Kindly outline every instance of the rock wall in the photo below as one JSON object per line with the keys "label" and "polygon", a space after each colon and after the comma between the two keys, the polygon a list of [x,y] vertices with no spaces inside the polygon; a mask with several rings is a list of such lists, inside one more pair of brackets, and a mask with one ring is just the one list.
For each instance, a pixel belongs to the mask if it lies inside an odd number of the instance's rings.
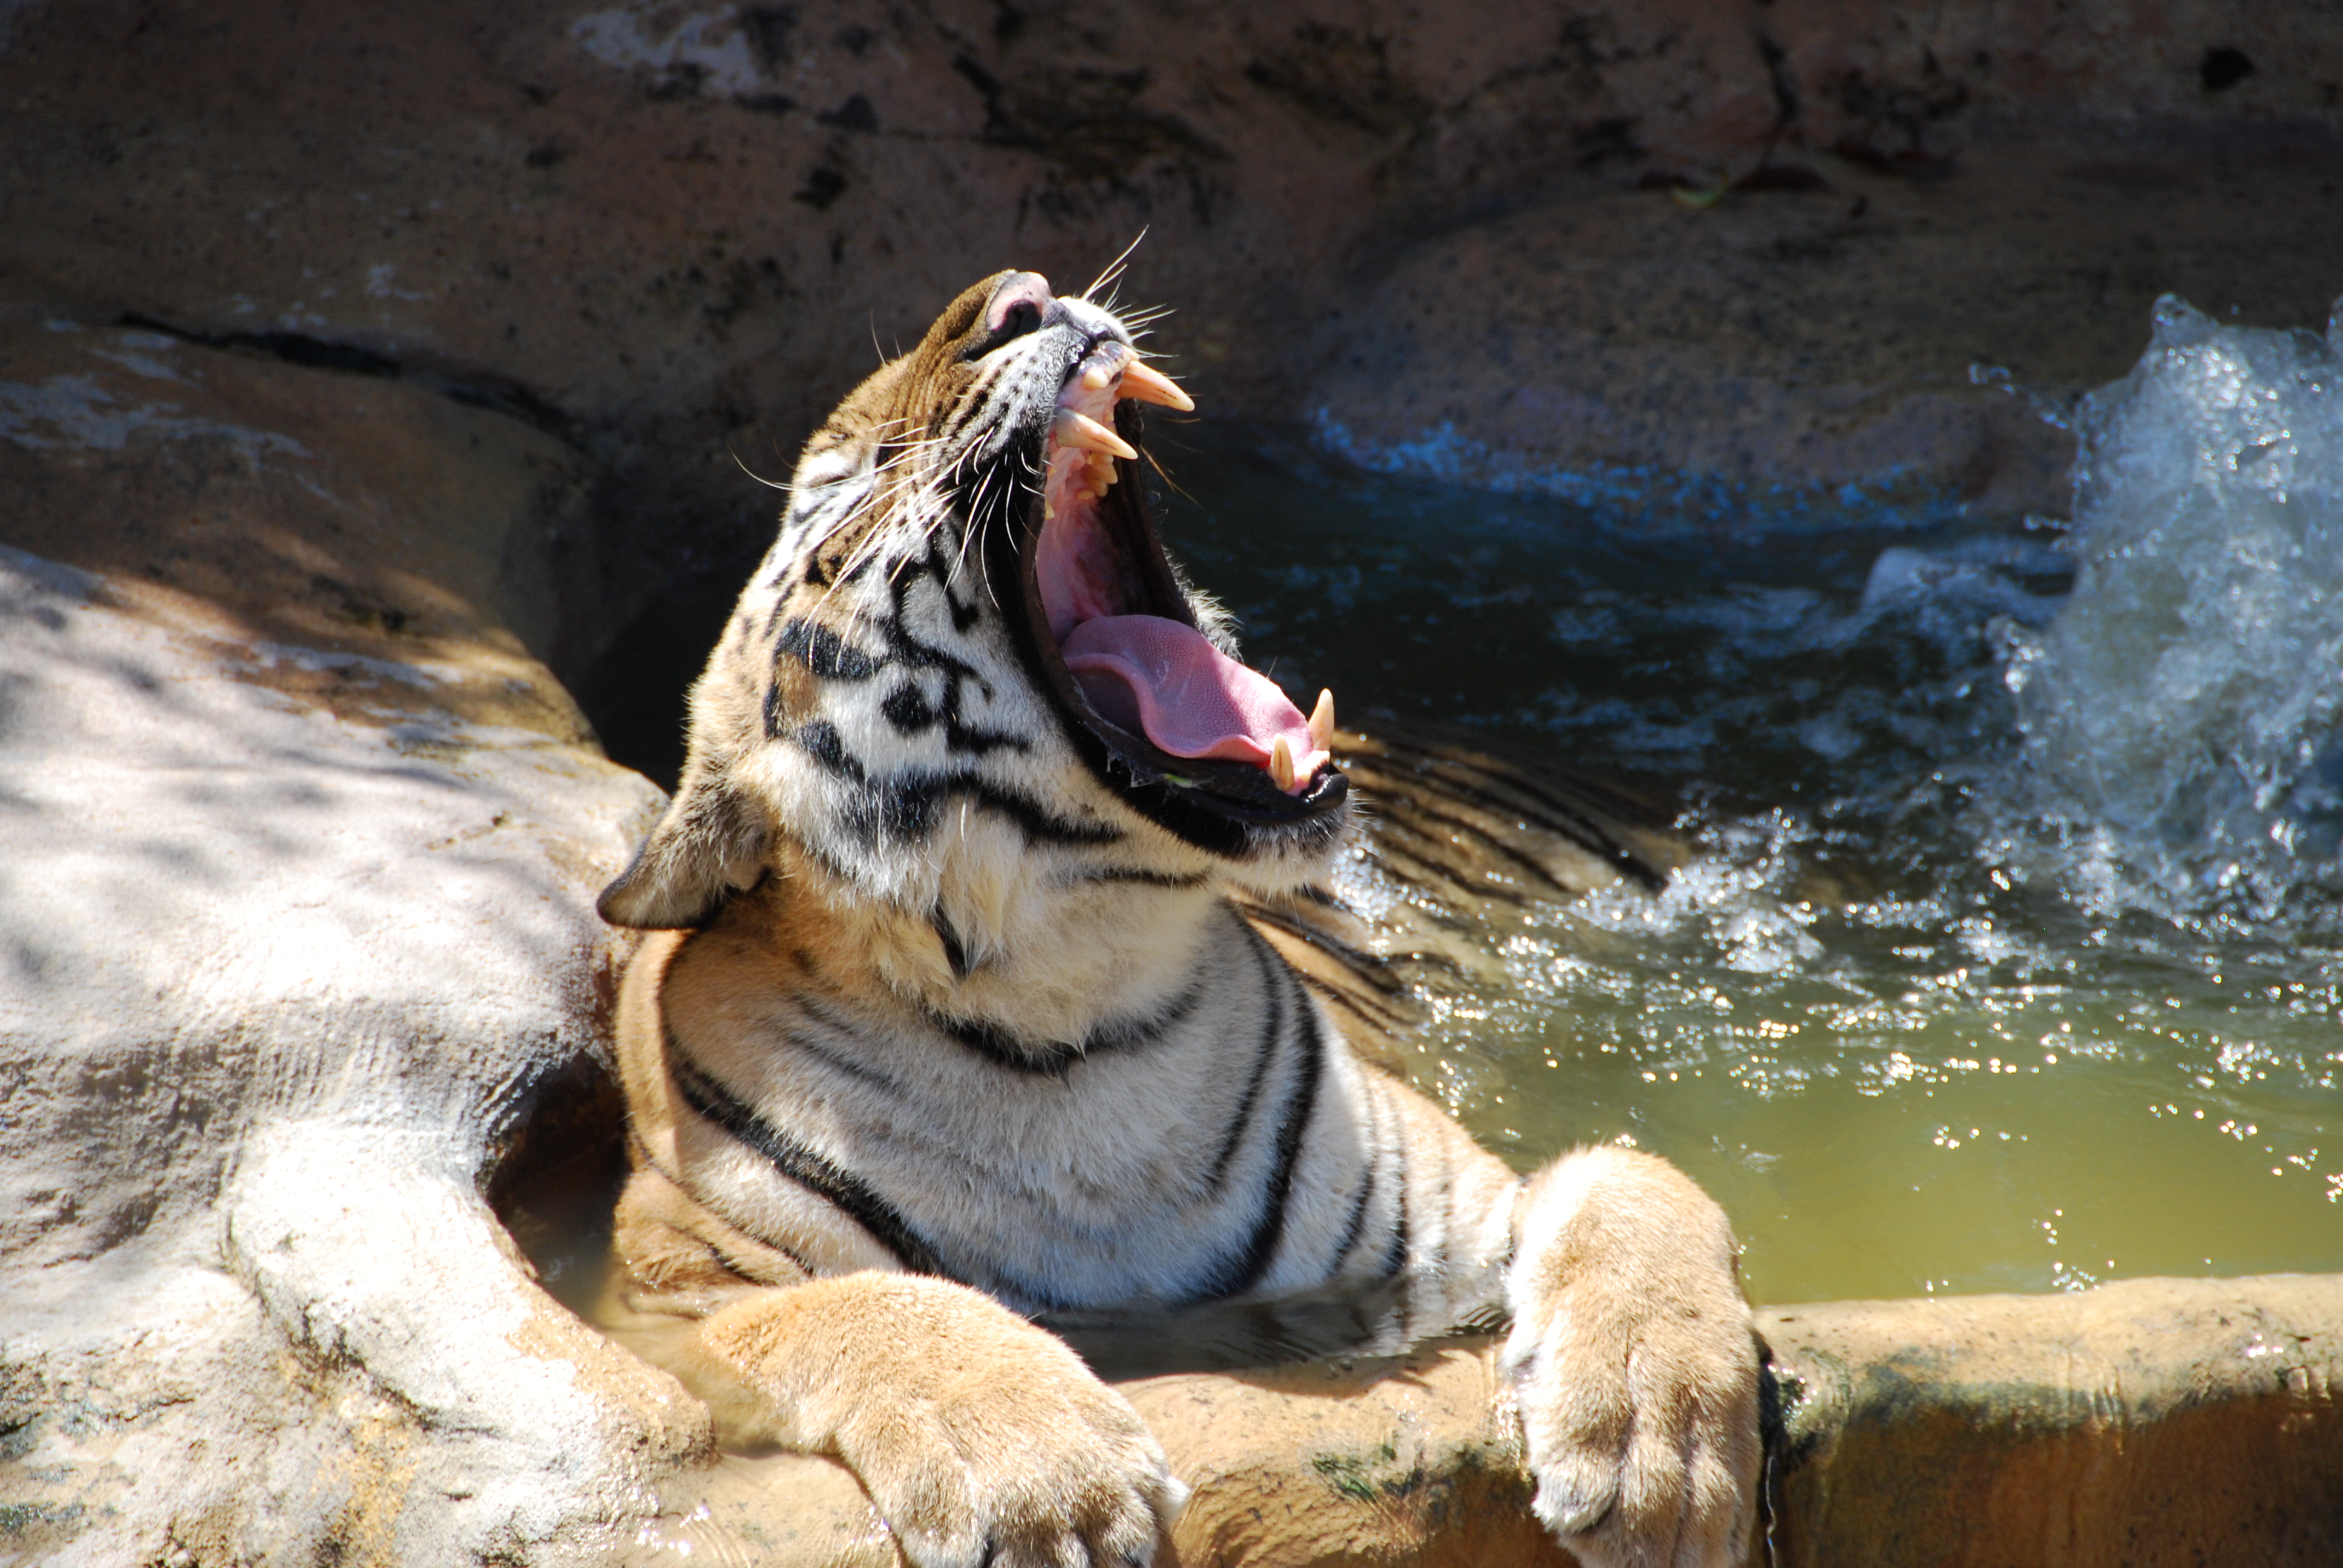
{"label": "rock wall", "polygon": [[610,1346],[538,1292],[480,1194],[485,1174],[539,1099],[588,1074],[603,1049],[615,944],[590,901],[660,803],[655,789],[600,758],[573,703],[490,607],[502,598],[528,622],[542,535],[576,478],[565,449],[529,427],[416,388],[234,357],[131,329],[86,330],[20,306],[0,318],[0,475],[11,538],[0,564],[0,1541],[37,1559],[98,1563],[357,1560],[407,1563],[596,1560],[662,1474],[706,1442],[706,1413],[667,1377]]}
{"label": "rock wall", "polygon": [[1428,12],[1380,0],[1272,0],[1264,5],[784,3],[254,7],[105,0],[12,6],[0,60],[0,120],[13,169],[0,187],[0,276],[89,325],[124,318],[349,374],[399,377],[531,421],[589,458],[587,531],[554,562],[560,614],[539,650],[589,701],[624,668],[596,660],[665,591],[732,579],[760,546],[767,503],[739,466],[778,477],[814,417],[969,279],[1014,263],[1078,286],[1143,232],[1123,297],[1180,311],[1163,341],[1208,410],[1248,419],[1314,420],[1335,447],[1373,463],[1618,500],[1639,512],[1686,492],[1698,518],[1779,483],[1824,499],[1850,485],[2005,508],[2058,506],[2064,441],[1966,371],[1988,360],[2055,390],[2104,382],[2132,362],[2158,291],[2287,323],[2318,322],[2336,291],[2343,29],[2300,5],[2117,0],[2068,8],[1713,0]]}

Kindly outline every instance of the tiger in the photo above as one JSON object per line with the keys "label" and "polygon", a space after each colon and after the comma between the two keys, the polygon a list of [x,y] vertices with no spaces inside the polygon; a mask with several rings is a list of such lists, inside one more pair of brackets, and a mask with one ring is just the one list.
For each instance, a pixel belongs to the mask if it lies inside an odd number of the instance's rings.
{"label": "tiger", "polygon": [[1398,1287],[1420,1327],[1509,1320],[1499,1358],[1543,1525],[1590,1568],[1707,1568],[1741,1560],[1752,1533],[1759,1457],[1758,1351],[1724,1211],[1674,1166],[1619,1144],[1578,1149],[1521,1178],[1400,1077],[1369,1064],[1240,904],[1262,910],[1322,874],[1358,816],[1323,694],[1309,715],[1242,659],[1233,621],[1167,554],[1141,491],[1144,410],[1193,407],[1110,307],[1007,270],[959,295],[917,343],[852,390],[805,444],[777,534],[689,696],[687,761],[671,800],[598,905],[608,922],[645,932],[622,974],[614,1022],[630,1161],[613,1230],[632,1305],[678,1321],[695,1387],[723,1387],[759,1441],[842,1461],[916,1568],[1150,1563],[1189,1495],[1143,1422],[1045,1322],[1063,1314],[1144,1312]]}

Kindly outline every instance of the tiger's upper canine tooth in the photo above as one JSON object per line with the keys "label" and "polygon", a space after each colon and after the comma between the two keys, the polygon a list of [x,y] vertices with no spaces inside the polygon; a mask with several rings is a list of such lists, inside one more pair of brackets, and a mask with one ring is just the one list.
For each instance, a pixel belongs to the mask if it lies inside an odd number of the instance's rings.
{"label": "tiger's upper canine tooth", "polygon": [[1290,738],[1280,734],[1273,740],[1270,761],[1270,772],[1273,782],[1280,790],[1289,790],[1294,782],[1297,772],[1297,765]]}
{"label": "tiger's upper canine tooth", "polygon": [[1330,751],[1335,725],[1334,701],[1331,689],[1322,689],[1307,723],[1314,749]]}
{"label": "tiger's upper canine tooth", "polygon": [[1192,411],[1195,406],[1192,398],[1172,380],[1143,363],[1135,359],[1123,369],[1121,395],[1125,397],[1165,407],[1182,412]]}
{"label": "tiger's upper canine tooth", "polygon": [[1053,434],[1061,445],[1105,452],[1126,460],[1137,460],[1139,453],[1108,427],[1075,409],[1061,407],[1055,416]]}

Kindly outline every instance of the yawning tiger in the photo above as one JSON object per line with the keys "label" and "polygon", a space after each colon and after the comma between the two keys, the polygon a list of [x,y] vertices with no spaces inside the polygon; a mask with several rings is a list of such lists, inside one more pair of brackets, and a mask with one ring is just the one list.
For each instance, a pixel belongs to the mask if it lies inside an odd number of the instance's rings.
{"label": "yawning tiger", "polygon": [[1330,759],[1331,698],[1307,715],[1241,659],[1228,621],[1163,553],[1133,479],[1143,404],[1191,407],[1105,307],[1005,272],[956,298],[917,346],[854,390],[808,444],[779,532],[690,697],[689,759],[675,801],[600,905],[611,921],[652,930],[625,975],[618,1027],[634,1163],[617,1231],[639,1304],[699,1320],[695,1352],[744,1392],[779,1442],[842,1458],[920,1567],[1148,1562],[1186,1494],[1132,1409],[1031,1316],[1280,1296],[1399,1281],[1426,1329],[1501,1306],[1513,1319],[1504,1352],[1544,1523],[1591,1565],[1733,1563],[1749,1536],[1758,1452],[1755,1353],[1725,1217],[1664,1161],[1614,1147],[1577,1151],[1521,1180],[1422,1096],[1356,1059],[1316,998],[1230,900],[1274,900],[1321,871],[1347,830],[1348,781]]}

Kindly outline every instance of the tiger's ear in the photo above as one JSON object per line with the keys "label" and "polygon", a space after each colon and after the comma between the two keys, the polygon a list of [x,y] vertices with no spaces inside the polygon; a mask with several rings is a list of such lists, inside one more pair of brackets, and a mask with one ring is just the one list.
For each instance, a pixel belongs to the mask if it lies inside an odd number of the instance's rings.
{"label": "tiger's ear", "polygon": [[599,896],[597,910],[610,924],[639,929],[683,929],[701,926],[712,920],[730,895],[754,887],[764,872],[768,834],[763,814],[751,801],[719,781],[704,778],[688,780],[624,871]]}

